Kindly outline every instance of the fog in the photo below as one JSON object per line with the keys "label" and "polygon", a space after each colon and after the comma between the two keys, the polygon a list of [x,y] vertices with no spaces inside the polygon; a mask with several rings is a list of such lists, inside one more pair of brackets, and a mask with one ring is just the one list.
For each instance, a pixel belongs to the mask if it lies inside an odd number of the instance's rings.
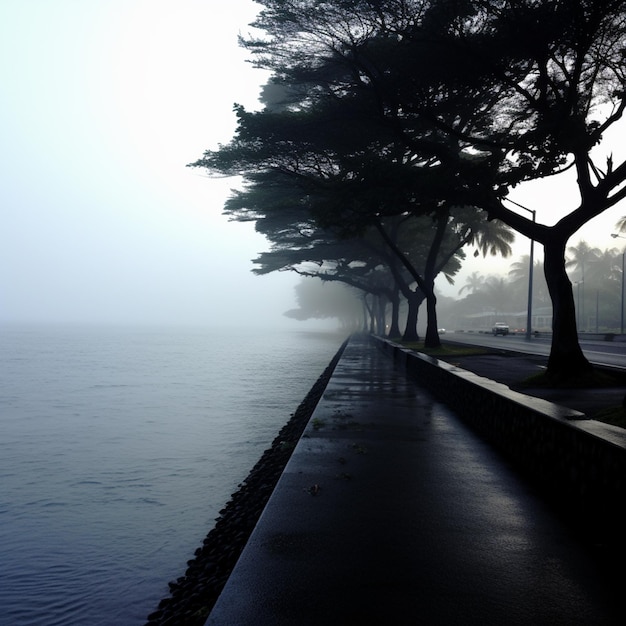
{"label": "fog", "polygon": [[220,211],[234,181],[214,180],[185,166],[219,143],[229,141],[235,129],[234,102],[254,108],[265,74],[250,67],[236,40],[254,16],[257,4],[240,0],[223,3],[216,0],[108,0],[104,2],[76,2],[72,0],[6,0],[0,4],[0,77],[4,94],[0,101],[1,169],[0,322],[58,322],[83,323],[276,325],[303,326],[281,314],[295,305],[293,288],[298,278],[287,274],[253,277],[250,260],[267,246],[250,224],[228,223]]}
{"label": "fog", "polygon": [[[0,79],[4,89],[0,103],[1,169],[0,322],[35,322],[279,326],[302,328],[308,324],[284,317],[282,313],[296,306],[294,287],[299,281],[295,274],[281,273],[260,277],[251,274],[251,260],[268,246],[251,224],[229,223],[220,213],[234,181],[210,179],[200,171],[184,166],[231,138],[235,129],[234,102],[256,108],[259,91],[267,76],[246,62],[247,56],[237,45],[237,34],[246,32],[258,6],[246,0],[112,0],[80,3],[73,0],[4,0],[0,5]],[[554,222],[560,212],[554,206],[569,208],[577,204],[570,191],[541,184],[514,191],[513,198],[536,211],[538,221]],[[453,286],[437,282],[442,294],[456,297],[471,271],[506,274],[512,260],[469,259]],[[617,207],[581,231],[580,235],[602,248],[616,246],[610,235],[617,220],[625,211]],[[518,236],[515,255],[528,254],[529,242]]]}

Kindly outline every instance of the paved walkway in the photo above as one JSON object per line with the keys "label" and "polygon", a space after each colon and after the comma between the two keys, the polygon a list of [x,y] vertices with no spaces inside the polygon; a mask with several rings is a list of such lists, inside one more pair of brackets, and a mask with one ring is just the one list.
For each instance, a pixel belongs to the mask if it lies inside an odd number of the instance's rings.
{"label": "paved walkway", "polygon": [[314,414],[239,561],[206,624],[216,626],[344,625],[563,624],[624,624],[624,604],[615,587],[623,588],[624,574],[609,572],[557,517],[493,450],[471,432],[444,406],[396,369],[392,360],[362,340],[351,339]]}

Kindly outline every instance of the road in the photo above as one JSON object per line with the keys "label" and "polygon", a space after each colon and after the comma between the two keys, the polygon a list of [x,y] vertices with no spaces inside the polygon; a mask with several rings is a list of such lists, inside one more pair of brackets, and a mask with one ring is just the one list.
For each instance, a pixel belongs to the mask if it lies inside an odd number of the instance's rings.
{"label": "road", "polygon": [[[460,343],[487,347],[530,354],[549,355],[551,341],[551,337],[532,337],[529,342],[523,335],[494,336],[490,334],[449,332],[441,336],[442,341]],[[626,370],[626,342],[613,342],[593,340],[587,340],[580,338],[580,344],[587,359],[595,365],[617,368]]]}

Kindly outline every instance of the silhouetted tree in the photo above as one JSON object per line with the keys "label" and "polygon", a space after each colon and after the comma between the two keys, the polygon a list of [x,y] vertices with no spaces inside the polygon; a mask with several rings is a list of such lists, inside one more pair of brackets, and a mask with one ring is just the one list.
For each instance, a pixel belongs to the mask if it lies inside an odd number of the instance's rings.
{"label": "silhouetted tree", "polygon": [[[527,304],[528,292],[528,288],[530,277],[530,255],[523,255],[519,260],[511,264],[508,274],[513,291],[512,298],[522,306],[522,303]],[[533,267],[533,305],[538,304],[542,306],[546,306],[550,304],[550,299],[543,270],[543,262],[539,260],[534,260]]]}
{"label": "silhouetted tree", "polygon": [[353,331],[362,327],[361,319],[363,310],[362,297],[362,292],[341,283],[331,283],[313,279],[303,279],[295,288],[298,308],[287,311],[284,316],[299,320],[336,318],[340,323],[342,328],[348,331]]}
{"label": "silhouetted tree", "polygon": [[474,270],[471,275],[467,277],[465,285],[462,286],[458,293],[460,294],[466,290],[470,293],[474,293],[480,290],[483,286],[485,281],[485,276]]}
{"label": "silhouetted tree", "polygon": [[[328,4],[302,0],[290,2],[261,1],[265,8],[255,25],[268,33],[268,38],[244,44],[257,55],[257,64],[273,71],[277,81],[303,87],[296,99],[300,103],[327,96],[343,102],[362,96],[367,108],[414,152],[416,165],[438,171],[446,169],[457,190],[466,188],[465,203],[481,208],[544,246],[546,279],[553,303],[553,342],[547,371],[567,378],[591,369],[578,344],[572,286],[564,267],[566,242],[583,224],[625,198],[626,163],[615,163],[606,150],[604,167],[595,158],[606,130],[621,119],[625,104],[624,43],[624,2],[612,0],[519,1],[513,2],[456,0],[352,1]],[[575,167],[581,203],[552,227],[537,223],[507,208],[507,190],[520,182],[557,173]]]}
{"label": "silhouetted tree", "polygon": [[[238,108],[239,125],[236,139],[227,146],[205,153],[204,157],[193,165],[226,175],[242,174],[249,182],[245,190],[234,194],[226,206],[226,212],[235,219],[256,220],[258,230],[276,242],[272,257],[275,261],[299,251],[289,252],[289,247],[296,245],[293,238],[319,228],[335,239],[335,247],[348,240],[362,239],[368,231],[376,230],[385,244],[415,281],[418,289],[405,290],[399,275],[395,273],[396,283],[403,292],[415,314],[420,299],[424,296],[428,305],[427,346],[438,346],[434,279],[467,244],[482,246],[484,253],[510,249],[511,233],[501,224],[491,223],[476,217],[475,210],[453,205],[452,200],[459,194],[445,170],[429,168],[428,175],[419,174],[411,160],[414,155],[405,148],[401,149],[382,132],[352,133],[330,115],[335,109],[334,103],[329,110],[325,106],[300,112],[277,110],[250,113]],[[391,216],[400,216],[403,223],[410,223],[403,219],[421,215],[430,217],[421,223],[429,244],[421,270],[413,263],[407,251],[419,241],[399,247],[386,228]],[[327,254],[325,249],[306,247],[308,254]],[[411,339],[418,338],[408,333],[413,324],[409,320],[405,337]],[[451,235],[453,243],[442,250],[442,245]]]}

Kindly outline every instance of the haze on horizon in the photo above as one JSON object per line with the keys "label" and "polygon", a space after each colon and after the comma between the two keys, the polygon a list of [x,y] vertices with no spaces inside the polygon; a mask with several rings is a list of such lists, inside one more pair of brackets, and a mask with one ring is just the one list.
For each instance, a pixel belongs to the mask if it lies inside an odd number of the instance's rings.
{"label": "haze on horizon", "polygon": [[[81,3],[70,0],[5,0],[0,6],[0,76],[4,94],[0,102],[2,242],[0,248],[0,323],[15,322],[278,326],[298,329],[324,322],[301,323],[282,315],[296,306],[294,287],[301,279],[291,272],[254,277],[251,260],[268,247],[263,237],[255,233],[253,224],[229,223],[220,211],[235,181],[211,179],[185,165],[199,158],[205,150],[230,141],[235,129],[234,102],[255,108],[266,75],[252,67],[237,44],[238,33],[246,33],[258,7],[252,0],[233,0],[227,4],[212,0],[115,0]],[[537,212],[537,220],[553,224],[576,199],[566,187],[542,181],[513,191],[511,198]],[[518,235],[512,259],[468,258],[453,287],[439,280],[440,293],[455,298],[471,272],[506,275],[513,260],[529,252],[529,241]],[[609,237],[626,209],[619,206],[587,224],[569,244],[584,239],[596,247],[625,249],[618,240]],[[625,142],[622,129],[615,136],[616,151]],[[541,246],[535,246],[535,258],[542,258]]]}

